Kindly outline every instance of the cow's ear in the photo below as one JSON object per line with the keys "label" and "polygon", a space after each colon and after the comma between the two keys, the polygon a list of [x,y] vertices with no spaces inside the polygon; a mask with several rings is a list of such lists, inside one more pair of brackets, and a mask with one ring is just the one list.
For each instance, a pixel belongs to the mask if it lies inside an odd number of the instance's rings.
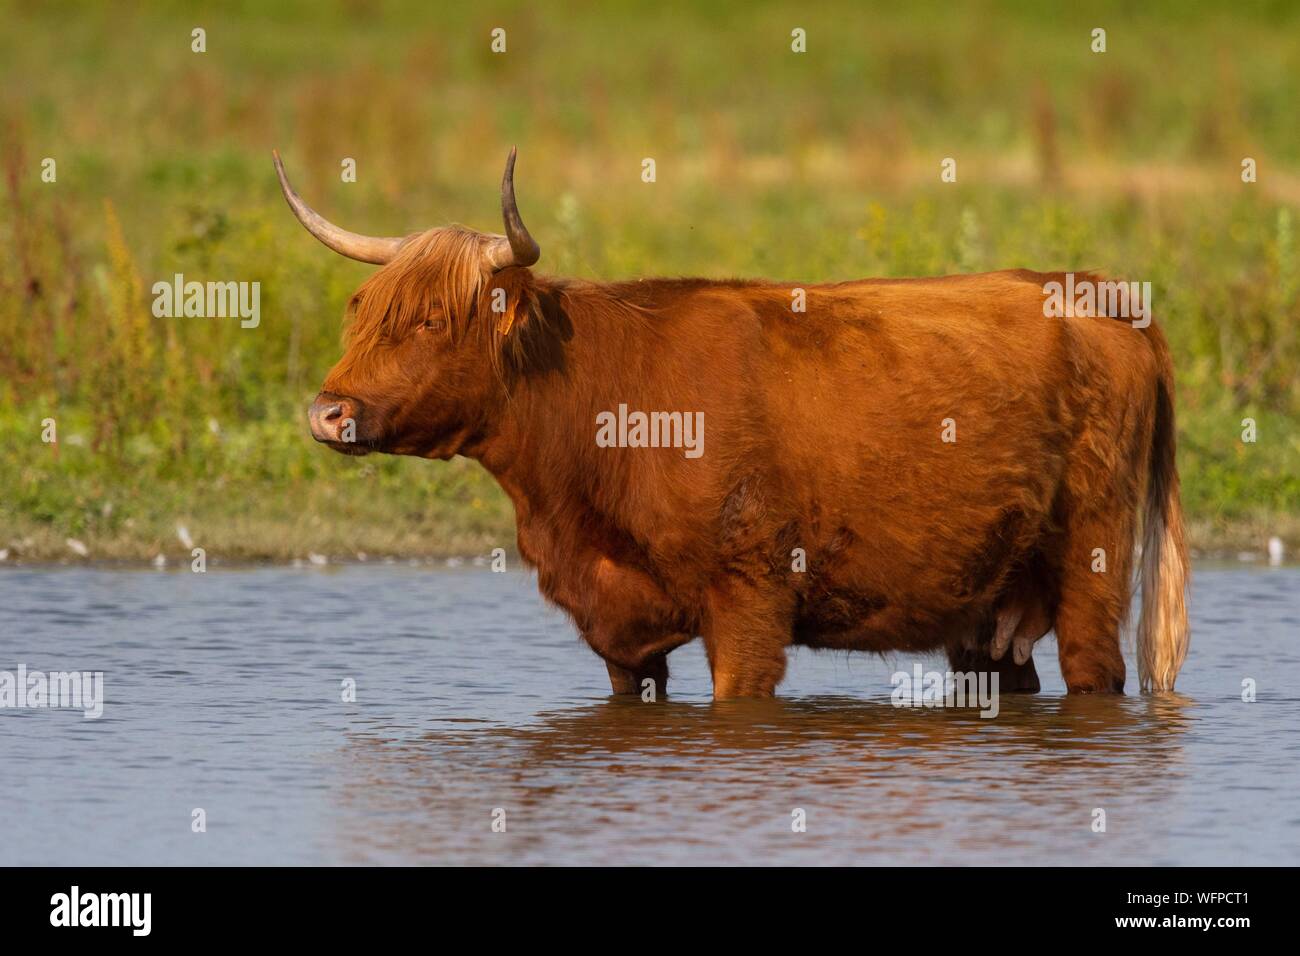
{"label": "cow's ear", "polygon": [[532,320],[537,311],[537,299],[530,272],[526,269],[510,267],[495,273],[488,285],[486,314],[493,323],[495,332],[504,338],[520,334],[524,326]]}
{"label": "cow's ear", "polygon": [[486,297],[480,315],[490,323],[489,329],[494,343],[493,355],[502,362],[502,367],[517,372],[546,367],[558,367],[562,361],[562,342],[571,336],[571,328],[556,296],[544,286],[540,286],[527,268],[511,267],[496,272],[486,286]]}

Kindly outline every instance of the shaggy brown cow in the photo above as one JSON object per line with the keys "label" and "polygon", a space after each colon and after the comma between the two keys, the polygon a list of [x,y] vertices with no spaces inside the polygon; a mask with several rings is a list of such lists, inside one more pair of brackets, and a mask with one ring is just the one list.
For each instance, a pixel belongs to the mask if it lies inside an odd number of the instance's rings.
{"label": "shaggy brown cow", "polygon": [[539,250],[520,220],[514,196],[512,150],[502,185],[504,237],[452,226],[395,238],[357,236],[325,221],[302,202],[275,161],[283,192],[298,219],[324,244],[353,259],[384,265],[351,297],[348,345],[309,412],[314,438],[341,452],[475,458],[496,478],[516,507],[519,553],[537,571],[542,594],[569,612],[586,641],[606,662],[615,692],[636,692],[647,677],[666,690],[668,652],[699,635],[705,642],[716,698],[772,694],[784,674],[788,646],[919,653],[943,648],[957,671],[997,670],[1003,689],[1038,690],[1030,649],[1049,628],[1056,631],[1061,669],[1070,692],[1122,692],[1126,676],[1119,635],[1128,610],[1139,505],[1143,504],[1143,610],[1136,643],[1142,689],[1171,690],[1189,640],[1183,596],[1188,572],[1174,451],[1173,379],[1162,332],[1111,317],[1045,318],[1044,285],[1063,276],[1020,271],[923,279],[878,279],[805,286],[806,311],[794,311],[791,283],[662,279],[601,283],[534,274]]}

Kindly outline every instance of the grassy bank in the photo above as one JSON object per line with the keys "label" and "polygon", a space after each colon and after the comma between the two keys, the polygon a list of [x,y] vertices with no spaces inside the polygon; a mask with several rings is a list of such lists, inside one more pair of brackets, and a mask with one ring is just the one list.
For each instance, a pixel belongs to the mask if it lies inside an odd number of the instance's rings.
{"label": "grassy bank", "polygon": [[[0,235],[0,547],[10,561],[72,558],[133,560],[186,555],[177,526],[216,557],[241,558],[482,553],[514,543],[509,504],[477,465],[336,456],[308,440],[302,411],[336,356],[344,301],[369,270],[323,251],[288,215],[270,170],[269,148],[279,145],[303,195],[332,219],[362,231],[392,235],[453,220],[496,229],[496,184],[508,145],[518,143],[520,205],[544,252],[540,270],[596,277],[678,274],[765,276],[807,283],[864,276],[919,275],[1013,267],[1092,268],[1151,283],[1178,369],[1181,471],[1194,544],[1202,550],[1257,550],[1274,533],[1300,547],[1300,209],[1300,146],[1293,134],[1300,14],[1282,3],[1228,14],[1210,6],[1105,4],[1045,13],[1028,3],[832,7],[603,5],[565,16],[535,5],[429,10],[427,4],[252,4],[196,14],[182,5],[88,5],[52,13],[0,2],[0,129],[4,137]],[[173,276],[261,283],[261,322],[153,317],[149,287]],[[958,182],[940,183],[939,159],[957,158]],[[1107,27],[1107,53],[1089,51],[1091,28]],[[792,27],[808,31],[808,53],[790,52]],[[1259,182],[1241,183],[1244,156],[1258,161]],[[490,32],[507,29],[507,53],[490,53]],[[357,182],[340,181],[343,158],[356,159]],[[640,181],[643,158],[656,159],[657,182]],[[190,51],[194,27],[206,29],[206,53]],[[56,160],[57,181],[42,182],[43,159]],[[55,420],[58,443],[42,442],[44,420]],[[1242,441],[1244,418],[1256,421],[1257,441]]]}

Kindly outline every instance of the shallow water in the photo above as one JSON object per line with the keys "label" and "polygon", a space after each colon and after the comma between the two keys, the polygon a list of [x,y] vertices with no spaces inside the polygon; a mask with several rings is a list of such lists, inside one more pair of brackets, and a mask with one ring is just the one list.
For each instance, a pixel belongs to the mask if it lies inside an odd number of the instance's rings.
{"label": "shallow water", "polygon": [[[673,653],[670,702],[610,699],[604,668],[561,614],[544,606],[525,574],[366,565],[340,568],[161,572],[88,569],[9,569],[0,574],[0,670],[103,670],[106,705],[98,721],[70,709],[0,709],[0,864],[682,863],[909,864],[1293,864],[1300,860],[1300,782],[1297,705],[1300,694],[1300,569],[1198,570],[1194,578],[1192,651],[1174,698],[1066,698],[1051,637],[1036,647],[1042,695],[1003,695],[995,720],[961,709],[898,709],[890,705],[890,675],[918,661],[796,650],[778,701],[713,703],[700,642]],[[356,703],[340,701],[345,678],[356,680]],[[207,832],[191,832],[193,809],[205,810]],[[1246,677],[1258,683],[1258,701],[1241,701]],[[795,808],[806,812],[806,833],[791,832]],[[1096,807],[1106,811],[1106,832],[1093,832]],[[496,808],[505,812],[506,833],[491,830]],[[918,662],[944,671],[938,656]]]}

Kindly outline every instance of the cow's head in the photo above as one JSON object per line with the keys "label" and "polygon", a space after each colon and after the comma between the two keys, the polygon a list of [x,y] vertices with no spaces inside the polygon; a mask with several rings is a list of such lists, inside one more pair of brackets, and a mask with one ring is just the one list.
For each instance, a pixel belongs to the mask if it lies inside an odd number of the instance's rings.
{"label": "cow's head", "polygon": [[364,236],[336,227],[308,207],[289,184],[277,152],[273,158],[284,196],[301,224],[327,247],[356,260],[383,265],[351,296],[345,353],[329,374],[308,413],[314,439],[347,454],[364,454],[370,451],[447,458],[478,438],[504,395],[508,339],[516,346],[532,316],[541,314],[529,268],[541,254],[519,216],[512,184],[516,152],[511,149],[500,190],[506,235],[487,234],[456,226],[434,229],[398,238]]}

